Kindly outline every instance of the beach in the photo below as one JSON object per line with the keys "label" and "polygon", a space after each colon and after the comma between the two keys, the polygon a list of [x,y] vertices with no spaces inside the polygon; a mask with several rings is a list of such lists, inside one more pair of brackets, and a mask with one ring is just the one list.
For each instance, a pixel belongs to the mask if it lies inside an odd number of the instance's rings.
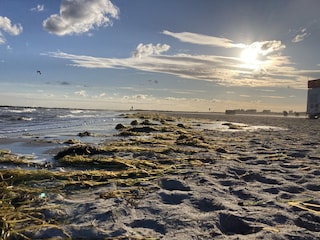
{"label": "beach", "polygon": [[[127,113],[121,116],[127,120],[118,125],[114,121],[115,132],[104,141],[93,145],[81,140],[62,145],[57,149],[54,141],[54,159],[50,164],[28,165],[23,157],[16,157],[15,152],[1,151],[0,158],[3,164],[14,166],[0,169],[2,187],[5,194],[2,198],[1,205],[2,209],[8,209],[1,214],[2,238],[7,239],[24,236],[33,239],[218,239],[315,239],[320,237],[320,178],[319,121],[300,117],[228,115],[223,114],[143,111]],[[38,142],[44,143],[43,139],[38,137]]]}

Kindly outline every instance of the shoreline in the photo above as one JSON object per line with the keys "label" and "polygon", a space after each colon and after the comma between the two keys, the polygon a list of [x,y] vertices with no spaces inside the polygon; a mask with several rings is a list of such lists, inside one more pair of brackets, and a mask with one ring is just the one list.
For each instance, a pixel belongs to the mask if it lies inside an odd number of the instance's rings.
{"label": "shoreline", "polygon": [[[193,128],[195,124],[204,124],[207,120],[215,122],[232,120],[227,116],[215,116],[203,114],[161,113],[153,112],[129,113],[131,118],[139,121],[138,125],[127,125],[119,131],[120,139],[105,144],[98,148],[70,146],[61,157],[59,168],[64,167],[64,172],[69,170],[62,164],[70,164],[75,169],[68,173],[73,182],[63,178],[62,169],[39,181],[45,186],[46,191],[31,179],[26,184],[32,187],[38,186],[38,191],[45,193],[45,201],[41,201],[44,211],[45,220],[54,219],[57,225],[47,226],[25,234],[41,239],[51,237],[62,238],[73,237],[120,239],[224,239],[228,238],[247,239],[287,239],[294,238],[313,239],[320,236],[320,203],[318,199],[320,188],[319,146],[318,121],[299,118],[290,121],[280,118],[242,116],[231,122],[242,122],[246,124],[275,126],[285,128],[281,131],[270,129],[254,131],[222,131]],[[6,170],[0,170],[4,180]]]}

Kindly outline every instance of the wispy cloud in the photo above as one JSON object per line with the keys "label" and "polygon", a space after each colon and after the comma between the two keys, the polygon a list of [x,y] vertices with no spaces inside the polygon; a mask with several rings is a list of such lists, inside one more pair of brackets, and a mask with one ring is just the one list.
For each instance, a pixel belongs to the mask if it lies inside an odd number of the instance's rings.
{"label": "wispy cloud", "polygon": [[[129,68],[147,72],[163,73],[177,76],[184,78],[196,80],[211,81],[217,84],[227,86],[277,87],[305,88],[305,79],[306,73],[310,74],[310,70],[306,72],[302,70],[296,69],[294,64],[289,57],[281,54],[285,46],[281,41],[273,40],[267,41],[255,42],[245,47],[255,50],[261,57],[256,68],[252,69],[245,66],[242,59],[238,56],[233,57],[214,55],[176,54],[166,54],[170,47],[168,44],[139,44],[128,58],[101,58],[90,56],[69,54],[64,52],[52,52],[45,54],[51,57],[70,60],[73,66],[89,68],[103,68],[118,69]],[[226,41],[216,41],[214,46],[226,47],[230,47],[234,44],[232,40]],[[320,70],[313,70],[314,74],[320,74]],[[189,42],[196,42],[196,40],[189,40]],[[219,39],[218,38],[207,36],[209,38]],[[202,42],[199,38],[197,44]],[[201,44],[206,44],[205,40]],[[222,43],[227,42],[227,44]]]}
{"label": "wispy cloud", "polygon": [[87,32],[97,27],[109,26],[112,25],[112,18],[117,19],[119,16],[119,9],[109,0],[75,0],[71,1],[67,0],[63,0],[60,7],[60,14],[51,15],[48,19],[44,20],[43,25],[44,29],[53,34],[61,36],[66,35],[79,34]]}
{"label": "wispy cloud", "polygon": [[274,92],[276,90],[266,89],[262,89],[259,91],[266,92]]}
{"label": "wispy cloud", "polygon": [[287,97],[281,96],[274,96],[276,95],[271,96],[270,94],[270,96],[264,95],[266,96],[262,96],[260,97],[265,98],[278,99],[283,99]]}
{"label": "wispy cloud", "polygon": [[44,5],[43,4],[39,4],[35,7],[30,9],[31,11],[40,12],[44,11]]}
{"label": "wispy cloud", "polygon": [[238,44],[233,42],[232,40],[225,38],[203,35],[204,34],[199,34],[187,32],[176,33],[165,30],[162,33],[169,36],[173,37],[181,41],[182,42],[186,42],[194,44],[203,45],[208,45],[220,47],[229,48],[244,48],[247,46],[244,44],[238,43]]}
{"label": "wispy cloud", "polygon": [[6,17],[0,16],[0,44],[4,44],[6,41],[5,36],[4,38],[3,32],[5,32],[11,35],[15,36],[21,34],[23,30],[23,28],[21,24],[12,24],[10,19]]}
{"label": "wispy cloud", "polygon": [[300,30],[297,34],[292,40],[293,43],[297,43],[303,41],[306,37],[310,35],[310,34],[307,33],[307,29],[305,28],[304,28]]}

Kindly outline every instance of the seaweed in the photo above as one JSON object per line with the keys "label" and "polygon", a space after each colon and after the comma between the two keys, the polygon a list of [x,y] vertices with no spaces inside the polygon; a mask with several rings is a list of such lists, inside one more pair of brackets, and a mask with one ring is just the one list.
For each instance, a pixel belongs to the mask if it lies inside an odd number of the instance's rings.
{"label": "seaweed", "polygon": [[[30,232],[46,228],[55,228],[60,229],[63,233],[63,230],[56,224],[54,219],[47,219],[43,213],[44,210],[50,208],[51,206],[45,204],[45,195],[42,191],[42,189],[35,189],[24,185],[20,186],[17,182],[25,182],[28,175],[24,175],[25,171],[16,169],[17,175],[10,171],[0,171],[0,231],[0,239],[31,239]],[[66,232],[64,236],[69,237]]]}
{"label": "seaweed", "polygon": [[[133,124],[119,128],[119,139],[97,146],[84,144],[71,140],[64,144],[70,144],[57,153],[50,168],[45,165],[30,164],[30,159],[13,154],[6,150],[0,150],[0,163],[11,164],[15,166],[31,166],[35,168],[9,168],[0,170],[0,221],[1,239],[17,238],[28,239],[37,231],[46,228],[52,228],[61,229],[62,223],[57,219],[49,218],[43,213],[46,209],[54,207],[47,202],[51,194],[67,194],[71,191],[90,189],[112,183],[122,187],[116,191],[101,194],[100,198],[125,198],[130,205],[142,197],[145,192],[156,190],[151,187],[140,187],[140,183],[157,179],[168,174],[175,174],[188,165],[198,165],[203,163],[190,156],[204,148],[209,148],[207,141],[200,133],[195,134],[191,128],[184,124],[176,124],[177,119],[158,114],[144,114],[139,113],[132,115],[126,115],[135,118],[144,119],[141,123],[137,121]],[[184,145],[191,146],[187,149]],[[67,233],[62,233],[68,238]]]}

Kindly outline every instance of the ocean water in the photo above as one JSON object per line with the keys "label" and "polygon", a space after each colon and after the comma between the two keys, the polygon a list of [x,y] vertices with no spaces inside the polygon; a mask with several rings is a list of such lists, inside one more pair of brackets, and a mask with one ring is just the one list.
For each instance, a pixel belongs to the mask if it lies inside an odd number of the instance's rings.
{"label": "ocean water", "polygon": [[[28,156],[34,161],[51,161],[56,153],[67,144],[63,144],[66,140],[75,139],[83,143],[98,144],[114,139],[114,135],[118,132],[115,127],[119,122],[127,126],[132,120],[121,116],[122,112],[102,110],[66,109],[48,108],[11,107],[0,107],[0,149],[4,149],[9,150],[13,153]],[[196,120],[191,123],[192,128],[202,130],[235,131],[252,131],[269,130],[276,131],[283,130],[286,128],[275,127],[268,124],[261,125],[253,124],[233,123],[241,120],[241,116],[234,116],[230,119],[215,121],[219,116],[225,118],[229,117],[225,115],[210,115],[213,121],[202,121],[199,117],[199,113],[195,114]],[[91,136],[81,137],[77,134],[87,131],[93,135]],[[233,122],[232,126],[237,128],[230,128],[230,122]],[[247,116],[245,122],[250,119]]]}
{"label": "ocean water", "polygon": [[[130,120],[122,117],[120,112],[113,111],[93,110],[67,109],[45,108],[15,107],[0,107],[0,149],[7,149],[14,153],[25,155],[32,155],[35,159],[42,160],[50,160],[53,155],[47,152],[54,147],[59,147],[63,141],[70,139],[77,139],[85,143],[98,144],[107,138],[112,136],[116,133],[115,126],[119,123],[127,124]],[[95,137],[79,137],[78,134],[85,131],[92,133]]]}

